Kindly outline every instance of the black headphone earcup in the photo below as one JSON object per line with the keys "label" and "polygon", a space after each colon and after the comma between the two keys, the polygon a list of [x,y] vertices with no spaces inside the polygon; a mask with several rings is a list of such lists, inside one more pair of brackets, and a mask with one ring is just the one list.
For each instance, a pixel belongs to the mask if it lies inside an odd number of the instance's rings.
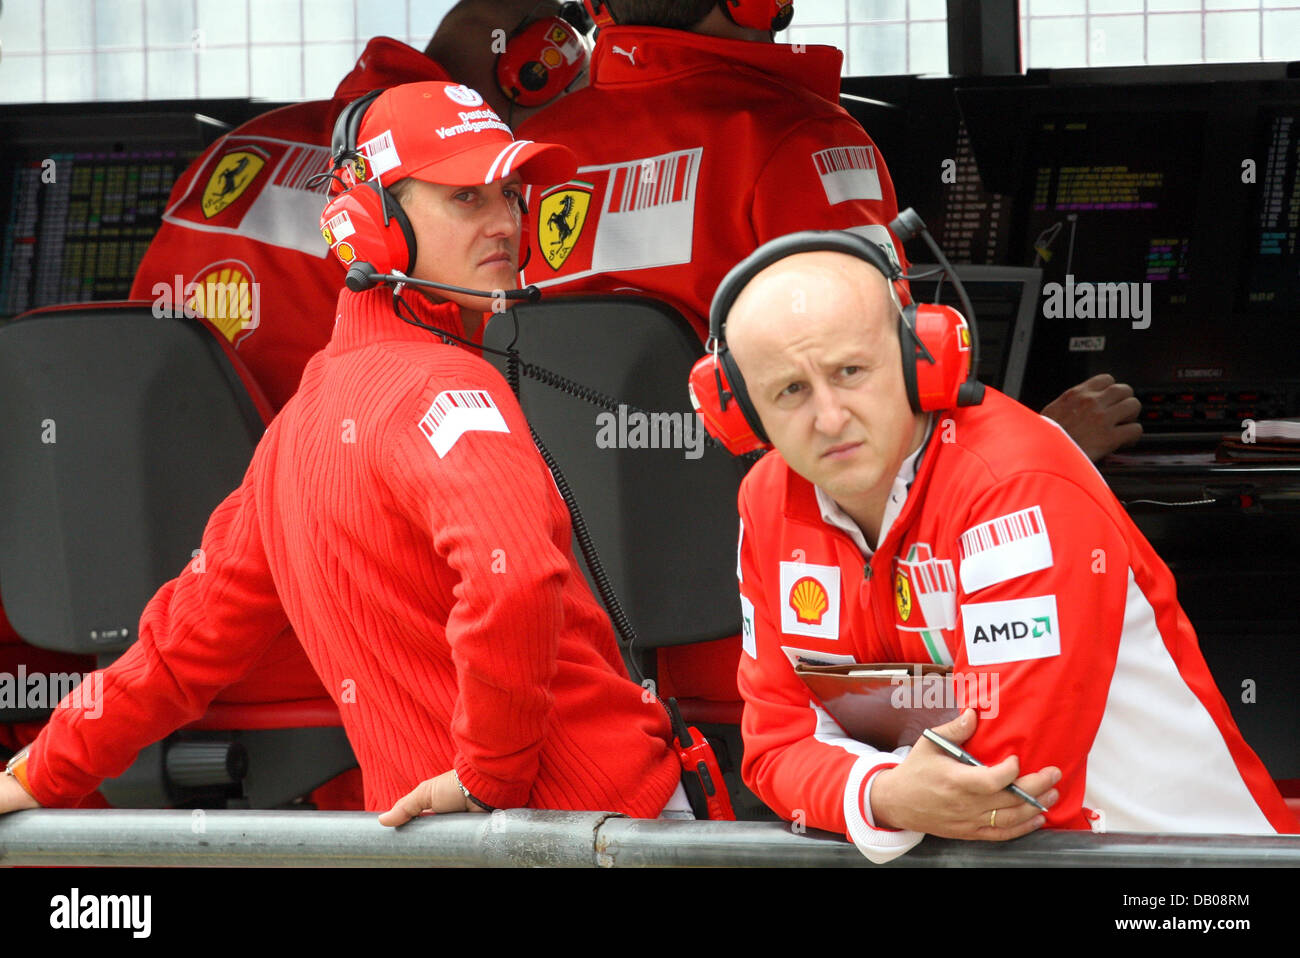
{"label": "black headphone earcup", "polygon": [[724,342],[717,352],[732,395],[732,401],[736,403],[754,434],[762,442],[770,444],[770,440],[764,430],[761,421],[752,404],[742,374]]}
{"label": "black headphone earcup", "polygon": [[331,135],[330,156],[333,171],[337,171],[360,155],[358,143],[359,129],[369,104],[383,93],[383,89],[376,89],[348,103],[337,117]]}
{"label": "black headphone earcup", "polygon": [[898,321],[898,337],[900,348],[903,378],[909,405],[914,413],[922,412],[921,407],[917,374],[917,365],[919,358],[914,332],[916,317],[916,304],[908,304],[900,315]]}
{"label": "black headphone earcup", "polygon": [[399,202],[385,188],[384,192],[388,203],[391,216],[395,220],[403,235],[408,253],[406,268],[402,271],[410,275],[414,269],[417,259],[417,247],[416,238],[411,224]]}

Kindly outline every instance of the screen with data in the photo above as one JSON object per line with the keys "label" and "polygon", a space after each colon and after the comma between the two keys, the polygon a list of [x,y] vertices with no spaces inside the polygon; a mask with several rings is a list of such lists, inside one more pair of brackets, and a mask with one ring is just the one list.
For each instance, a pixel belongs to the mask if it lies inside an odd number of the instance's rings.
{"label": "screen with data", "polygon": [[1257,128],[1254,155],[1257,194],[1247,234],[1246,263],[1238,306],[1252,313],[1285,311],[1294,316],[1300,312],[1300,252],[1296,249],[1300,234],[1300,104],[1262,109]]}
{"label": "screen with data", "polygon": [[32,308],[72,302],[126,299],[134,273],[158,226],[173,183],[196,155],[197,149],[129,150],[117,151],[51,152],[45,156],[10,160],[2,174],[7,201],[3,251],[0,270],[0,315],[11,316]]}

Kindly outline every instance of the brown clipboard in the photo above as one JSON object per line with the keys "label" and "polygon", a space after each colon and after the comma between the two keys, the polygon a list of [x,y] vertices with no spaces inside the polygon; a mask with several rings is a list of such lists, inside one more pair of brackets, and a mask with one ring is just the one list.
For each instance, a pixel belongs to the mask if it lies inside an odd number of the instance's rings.
{"label": "brown clipboard", "polygon": [[[795,672],[825,709],[850,736],[881,750],[890,751],[900,746],[914,744],[924,730],[956,719],[960,711],[950,705],[956,701],[951,666],[929,663],[853,663],[827,666],[796,665]],[[867,671],[880,672],[904,670],[902,675],[855,675],[850,673]]]}

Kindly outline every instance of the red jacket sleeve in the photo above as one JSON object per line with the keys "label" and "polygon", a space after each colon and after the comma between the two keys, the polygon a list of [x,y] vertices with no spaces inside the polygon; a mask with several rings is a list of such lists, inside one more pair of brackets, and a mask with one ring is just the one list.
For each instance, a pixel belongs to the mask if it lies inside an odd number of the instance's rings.
{"label": "red jacket sleeve", "polygon": [[919,842],[920,833],[875,827],[869,820],[869,787],[875,772],[897,764],[906,751],[883,753],[850,737],[813,699],[782,648],[779,611],[780,591],[775,582],[766,582],[761,557],[773,554],[759,545],[765,518],[769,526],[780,520],[777,515],[752,517],[745,484],[741,486],[739,562],[743,648],[738,671],[738,685],[746,704],[741,726],[745,744],[742,774],[747,785],[781,817],[811,827],[847,835],[872,861],[886,862]]}
{"label": "red jacket sleeve", "polygon": [[244,675],[288,624],[273,584],[260,534],[253,484],[258,460],[257,455],[243,483],[215,509],[204,532],[200,551],[179,576],[159,589],[142,614],[137,642],[110,667],[91,674],[56,710],[32,748],[28,771],[34,797],[45,806],[67,806],[95,789],[102,780],[123,773],[141,749],[201,715],[218,692]]}
{"label": "red jacket sleeve", "polygon": [[1047,828],[1087,828],[1082,808],[1087,758],[1105,709],[1123,626],[1130,561],[1126,539],[1102,507],[1084,490],[1070,480],[1046,473],[1021,473],[995,486],[973,504],[959,542],[958,619],[952,641],[958,701],[978,709],[978,728],[964,748],[990,766],[1015,753],[1023,775],[1053,764],[1061,769],[1060,799],[1047,814]]}
{"label": "red jacket sleeve", "polygon": [[[427,529],[441,572],[452,577],[455,602],[447,621],[446,636],[455,668],[458,694],[451,726],[459,777],[474,796],[493,807],[521,807],[528,803],[553,702],[549,686],[556,673],[559,636],[564,618],[562,595],[569,568],[569,516],[533,443],[521,410],[505,382],[484,362],[468,359],[453,376],[441,375],[408,408],[413,414],[397,420],[390,436],[389,480],[414,521]],[[453,398],[464,402],[467,393],[478,406],[443,416]],[[424,433],[418,426],[426,408],[425,424],[437,426]]]}
{"label": "red jacket sleeve", "polygon": [[888,230],[888,224],[898,213],[897,199],[883,156],[860,125],[846,115],[808,120],[785,138],[762,168],[755,187],[753,225],[759,244],[788,233],[810,229],[838,229],[856,232],[877,243],[903,268],[907,266],[902,247]]}

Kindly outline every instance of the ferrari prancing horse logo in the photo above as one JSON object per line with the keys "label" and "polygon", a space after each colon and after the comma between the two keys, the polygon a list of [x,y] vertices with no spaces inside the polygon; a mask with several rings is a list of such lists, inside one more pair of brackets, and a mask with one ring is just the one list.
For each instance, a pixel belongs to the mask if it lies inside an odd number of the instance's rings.
{"label": "ferrari prancing horse logo", "polygon": [[591,198],[592,184],[575,181],[571,182],[542,197],[538,217],[538,247],[553,270],[559,270],[576,244],[583,228]]}
{"label": "ferrari prancing horse logo", "polygon": [[221,212],[237,200],[260,172],[267,161],[266,157],[249,149],[232,151],[221,157],[207,183],[201,201],[204,218],[209,219]]}
{"label": "ferrari prancing horse logo", "polygon": [[895,588],[896,604],[900,619],[906,622],[909,618],[912,608],[911,590],[908,578],[903,572],[896,572]]}

